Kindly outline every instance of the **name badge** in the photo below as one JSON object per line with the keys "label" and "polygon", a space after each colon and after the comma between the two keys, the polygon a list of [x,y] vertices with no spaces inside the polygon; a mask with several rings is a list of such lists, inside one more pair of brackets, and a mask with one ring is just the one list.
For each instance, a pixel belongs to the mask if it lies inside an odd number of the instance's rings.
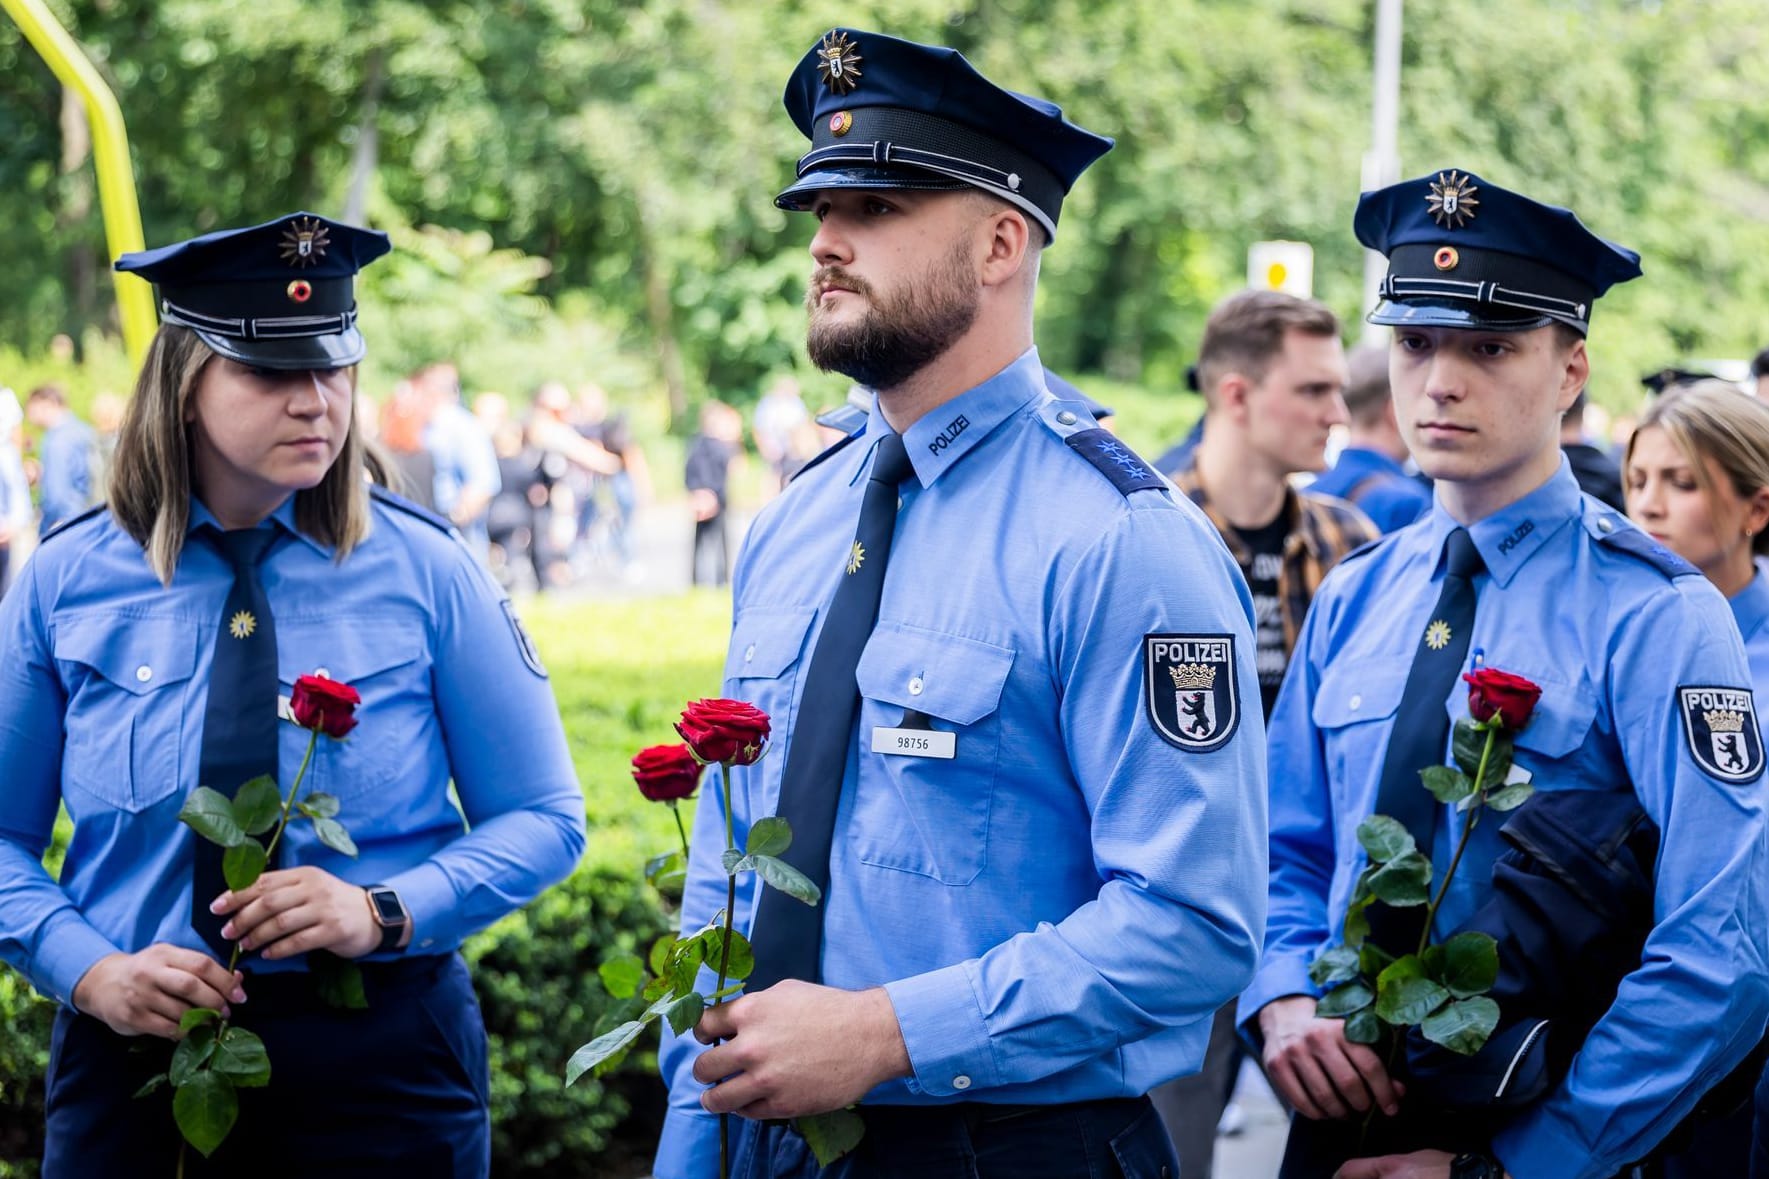
{"label": "name badge", "polygon": [[951,759],[956,755],[956,734],[932,729],[878,727],[873,730],[871,750],[875,753],[906,756]]}

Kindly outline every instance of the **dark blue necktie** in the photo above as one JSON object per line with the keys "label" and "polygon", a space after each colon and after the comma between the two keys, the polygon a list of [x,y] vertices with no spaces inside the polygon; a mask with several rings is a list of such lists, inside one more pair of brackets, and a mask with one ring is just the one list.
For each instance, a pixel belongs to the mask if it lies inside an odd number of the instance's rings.
{"label": "dark blue necktie", "polygon": [[823,912],[826,905],[833,827],[860,697],[855,675],[860,656],[875,624],[898,511],[898,486],[914,472],[900,436],[890,432],[879,441],[865,490],[856,534],[811,659],[785,765],[777,813],[791,824],[793,839],[784,857],[825,891],[824,902],[810,907],[769,886],[761,889],[753,935],[756,967],[745,987],[753,993],[786,978],[818,981]]}
{"label": "dark blue necktie", "polygon": [[[1445,574],[1438,601],[1419,639],[1390,735],[1374,810],[1400,821],[1413,835],[1422,853],[1431,856],[1440,804],[1421,782],[1421,770],[1443,763],[1450,726],[1445,705],[1464,666],[1474,621],[1477,595],[1473,579],[1485,566],[1467,530],[1459,526],[1449,533],[1446,544]],[[1426,906],[1398,908],[1377,904],[1368,911],[1376,944],[1397,955],[1411,952],[1419,939]],[[1448,864],[1434,864],[1434,888]]]}
{"label": "dark blue necktie", "polygon": [[[202,739],[199,782],[231,798],[243,783],[261,775],[278,774],[278,667],[274,623],[257,567],[278,534],[275,526],[224,532],[212,529],[206,536],[233,566],[234,580],[221,615],[209,684]],[[192,909],[193,927],[225,962],[232,946],[219,934],[225,920],[210,913],[208,905],[227,888],[222,869],[223,848],[197,836]]]}

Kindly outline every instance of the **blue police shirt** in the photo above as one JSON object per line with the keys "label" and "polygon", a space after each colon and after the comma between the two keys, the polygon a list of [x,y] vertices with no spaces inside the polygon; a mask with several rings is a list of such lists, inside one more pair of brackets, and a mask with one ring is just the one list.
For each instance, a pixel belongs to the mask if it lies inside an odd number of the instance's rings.
{"label": "blue police shirt", "polygon": [[[359,725],[343,742],[320,736],[303,788],[333,793],[361,856],[353,860],[322,846],[307,823],[291,824],[278,851],[282,867],[314,865],[356,884],[385,883],[398,891],[414,919],[412,953],[442,953],[570,872],[584,845],[584,807],[549,686],[498,590],[453,535],[405,510],[374,500],[371,533],[340,565],[330,547],[295,532],[292,497],[264,525],[284,532],[263,560],[260,576],[274,616],[283,693],[303,674],[322,672],[360,692]],[[190,924],[194,834],[176,818],[198,775],[208,676],[232,572],[225,558],[199,535],[188,536],[171,587],[161,586],[137,545],[103,510],[47,539],[0,606],[0,759],[8,779],[0,797],[0,958],[22,971],[39,990],[67,1003],[78,980],[101,956],[164,942],[208,952]],[[40,865],[61,803],[75,824],[58,885]],[[281,727],[280,780],[285,794],[301,764],[309,732],[289,722]],[[266,971],[302,968],[300,957],[253,964]],[[214,519],[193,500],[191,532]],[[239,783],[212,783],[230,796]]]}
{"label": "blue police shirt", "polygon": [[[1769,693],[1769,576],[1759,562],[1754,568],[1753,577],[1746,587],[1728,601],[1745,647],[1753,690]],[[1766,718],[1759,714],[1760,727]]]}
{"label": "blue police shirt", "polygon": [[70,413],[57,425],[43,433],[40,455],[41,534],[46,536],[55,526],[85,510],[92,501],[92,452],[94,437],[91,428]]}
{"label": "blue police shirt", "polygon": [[[1048,394],[1034,349],[1001,372],[922,418],[903,434],[917,476],[906,483],[877,623],[857,668],[862,703],[839,800],[824,917],[823,982],[844,989],[886,987],[915,1072],[871,1092],[872,1103],[1057,1102],[1138,1094],[1201,1063],[1213,1011],[1250,978],[1265,907],[1264,758],[1247,591],[1214,529],[1195,507],[1150,474],[1151,489],[1124,494],[1064,438],[1096,427],[1084,406]],[[738,845],[753,818],[774,813],[811,650],[849,551],[875,442],[889,428],[875,408],[862,435],[805,473],[754,522],[734,579],[735,616],[723,690],[771,715],[777,748],[732,779]],[[1144,637],[1172,632],[1232,638],[1233,654],[1223,667],[1237,726],[1213,750],[1193,752],[1162,739],[1145,709]],[[654,1173],[661,1179],[698,1179],[717,1157],[717,1122],[698,1105],[703,1087],[689,1075],[698,1044],[666,1034],[661,1061],[672,1099]],[[723,808],[713,776],[698,807],[682,926],[703,926],[725,903]],[[873,732],[899,726],[913,709],[956,738],[952,760],[873,753]],[[739,877],[736,923],[751,926],[754,876]]]}
{"label": "blue police shirt", "polygon": [[[1468,529],[1488,568],[1476,581],[1478,604],[1469,658],[1529,678],[1544,689],[1534,714],[1516,739],[1515,761],[1541,790],[1632,790],[1663,834],[1656,881],[1657,924],[1611,1009],[1594,1028],[1562,1085],[1496,1136],[1494,1152],[1515,1176],[1603,1179],[1646,1154],[1757,1041],[1769,1016],[1765,915],[1769,894],[1762,779],[1728,784],[1698,765],[1677,689],[1686,686],[1748,688],[1751,683],[1739,637],[1718,591],[1690,567],[1675,577],[1660,566],[1681,561],[1665,552],[1648,560],[1605,540],[1633,525],[1580,492],[1564,457],[1557,473],[1540,488]],[[1373,810],[1387,741],[1417,640],[1440,593],[1444,542],[1456,524],[1439,505],[1425,519],[1340,564],[1315,599],[1268,730],[1273,774],[1270,913],[1261,965],[1239,1008],[1243,1023],[1277,997],[1319,993],[1305,973],[1316,952],[1337,939],[1353,882],[1364,864],[1354,829]],[[1488,890],[1500,822],[1479,824],[1435,925],[1440,938],[1470,916]],[[1459,829],[1448,808],[1441,810],[1432,862],[1441,873]],[[1458,683],[1445,705],[1452,719],[1468,715],[1466,685]]]}
{"label": "blue police shirt", "polygon": [[1417,520],[1432,506],[1432,494],[1427,486],[1407,474],[1401,464],[1381,452],[1363,447],[1347,446],[1340,453],[1333,467],[1319,475],[1308,487],[1316,493],[1335,496],[1352,502],[1372,520],[1383,533],[1392,532]]}

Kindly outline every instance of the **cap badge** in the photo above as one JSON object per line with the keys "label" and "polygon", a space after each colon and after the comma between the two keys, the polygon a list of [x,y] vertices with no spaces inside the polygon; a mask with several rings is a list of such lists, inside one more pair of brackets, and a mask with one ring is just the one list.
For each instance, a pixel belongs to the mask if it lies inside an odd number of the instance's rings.
{"label": "cap badge", "polygon": [[1454,270],[1459,263],[1459,252],[1453,247],[1445,246],[1439,248],[1434,254],[1434,264],[1439,271]]}
{"label": "cap badge", "polygon": [[312,297],[312,285],[305,280],[298,279],[289,283],[286,289],[287,297],[295,303],[305,303]]}
{"label": "cap badge", "polygon": [[1425,199],[1434,220],[1438,225],[1453,229],[1460,228],[1473,219],[1479,202],[1474,195],[1480,189],[1471,182],[1471,178],[1453,170],[1446,177],[1441,171],[1430,185],[1431,192]]}
{"label": "cap badge", "polygon": [[315,218],[303,218],[294,220],[284,231],[281,244],[281,258],[290,265],[304,268],[317,262],[325,256],[329,241],[329,232],[326,226]]}
{"label": "cap badge", "polygon": [[838,137],[846,134],[853,127],[853,117],[850,111],[838,111],[830,117],[828,125],[831,133]]}
{"label": "cap badge", "polygon": [[816,51],[819,61],[818,68],[824,84],[837,96],[845,95],[857,88],[861,73],[860,67],[862,60],[857,44],[849,39],[845,32],[833,30],[826,35]]}

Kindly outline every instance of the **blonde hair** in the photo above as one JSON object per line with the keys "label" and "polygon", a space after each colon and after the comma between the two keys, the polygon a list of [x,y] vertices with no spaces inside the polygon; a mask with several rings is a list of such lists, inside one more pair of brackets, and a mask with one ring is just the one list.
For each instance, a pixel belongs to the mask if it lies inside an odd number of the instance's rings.
{"label": "blonde hair", "polygon": [[[192,489],[189,429],[185,418],[203,370],[216,355],[194,332],[181,326],[162,325],[154,338],[136,384],[119,434],[109,482],[109,510],[122,528],[142,546],[149,564],[162,583],[171,584],[188,530]],[[370,532],[369,481],[386,483],[384,466],[366,444],[353,412],[342,450],[317,486],[295,492],[295,521],[298,531],[334,548],[339,562]],[[355,370],[350,381],[354,396]]]}
{"label": "blonde hair", "polygon": [[[1675,388],[1648,405],[1627,445],[1624,468],[1631,465],[1639,432],[1649,428],[1661,429],[1688,462],[1698,484],[1711,503],[1717,491],[1707,460],[1712,458],[1739,497],[1746,500],[1769,485],[1769,405],[1720,380],[1708,379]],[[1769,534],[1760,533],[1752,538],[1753,553],[1769,553]]]}

